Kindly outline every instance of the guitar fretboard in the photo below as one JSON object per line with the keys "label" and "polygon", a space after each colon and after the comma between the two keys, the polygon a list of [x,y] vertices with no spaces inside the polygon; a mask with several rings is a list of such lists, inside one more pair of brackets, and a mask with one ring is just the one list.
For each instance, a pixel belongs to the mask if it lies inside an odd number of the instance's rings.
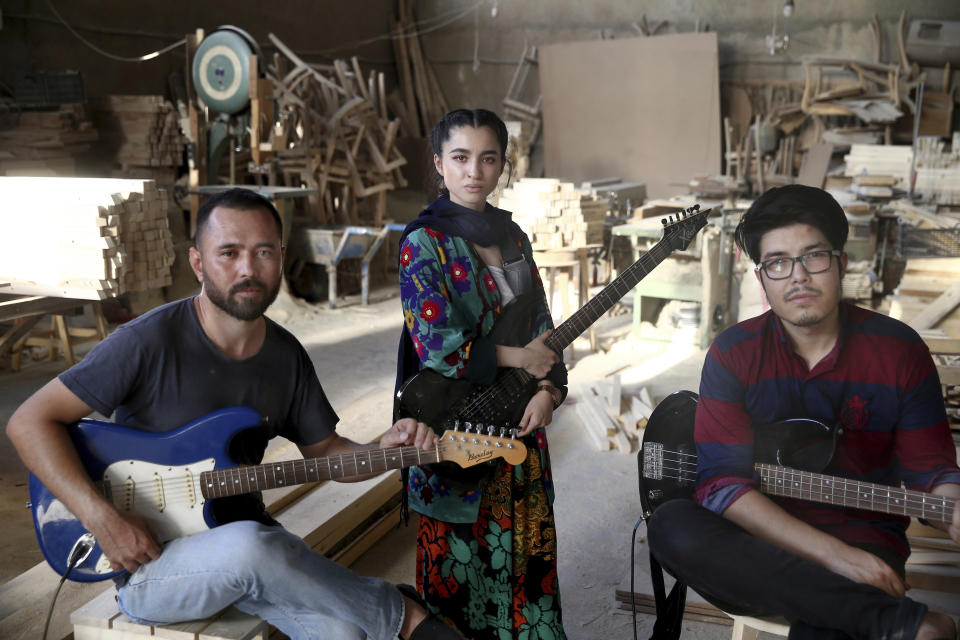
{"label": "guitar fretboard", "polygon": [[769,494],[872,511],[902,515],[940,522],[951,522],[955,500],[949,497],[861,481],[809,472],[769,464],[759,463],[754,466],[761,476],[761,491]]}
{"label": "guitar fretboard", "polygon": [[200,474],[200,487],[204,498],[217,498],[288,486],[397,469],[415,465],[435,463],[440,459],[439,449],[426,451],[415,446],[407,446],[389,449],[371,449],[322,457],[211,470]]}

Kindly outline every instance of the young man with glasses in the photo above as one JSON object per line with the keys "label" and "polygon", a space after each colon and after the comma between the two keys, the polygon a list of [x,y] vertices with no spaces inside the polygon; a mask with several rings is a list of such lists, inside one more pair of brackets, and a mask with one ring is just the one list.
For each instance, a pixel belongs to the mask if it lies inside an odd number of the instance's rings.
{"label": "young man with glasses", "polygon": [[[953,620],[906,597],[905,564],[909,549],[905,532],[909,520],[904,517],[763,495],[753,471],[755,438],[773,423],[790,418],[813,418],[836,429],[836,452],[824,473],[960,498],[960,475],[935,365],[919,334],[901,322],[841,301],[841,284],[848,258],[843,251],[849,227],[841,206],[824,190],[793,184],[766,192],[748,209],[736,231],[737,244],[753,259],[770,311],[721,332],[709,350],[703,369],[694,431],[698,458],[695,500],[675,500],[660,506],[648,523],[652,555],[671,573],[727,612],[754,615],[782,615],[791,622],[790,638],[957,638]],[[951,524],[940,526],[960,543],[960,501],[956,502]]]}

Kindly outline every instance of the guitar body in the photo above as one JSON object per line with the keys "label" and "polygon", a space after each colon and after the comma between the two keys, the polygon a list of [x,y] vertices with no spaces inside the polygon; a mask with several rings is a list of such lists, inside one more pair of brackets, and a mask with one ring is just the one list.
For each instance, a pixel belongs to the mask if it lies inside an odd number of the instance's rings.
{"label": "guitar body", "polygon": [[[648,420],[638,458],[640,494],[643,517],[648,518],[660,505],[674,498],[692,498],[696,479],[697,456],[694,438],[695,413],[698,395],[690,391],[678,391],[665,398],[655,409]],[[757,426],[754,450],[755,461],[816,472],[826,469],[833,457],[840,431],[813,419],[796,418]]]}
{"label": "guitar body", "polygon": [[[184,478],[189,474],[196,479],[200,472],[217,468],[237,466],[228,451],[229,442],[238,432],[261,425],[261,418],[256,411],[242,406],[217,411],[176,430],[164,433],[143,432],[101,421],[83,420],[71,426],[70,434],[86,472],[95,481],[108,481],[115,505],[124,502],[141,515],[145,516],[163,541],[216,526],[210,511],[211,502],[195,491],[193,501],[177,502],[172,492],[185,490],[183,481],[176,487],[159,485],[157,478],[173,468]],[[78,539],[89,532],[34,475],[30,474],[29,489],[36,535],[45,559],[58,574],[65,575],[70,553]],[[67,578],[78,582],[91,582],[111,578],[122,573],[110,570],[98,543],[88,557],[71,570]],[[203,451],[206,457],[198,460],[197,451]]]}
{"label": "guitar body", "polygon": [[[500,368],[492,384],[477,384],[464,379],[448,378],[430,369],[425,369],[412,376],[402,384],[397,394],[396,417],[412,417],[431,426],[438,433],[454,426],[454,422],[489,425],[509,429],[518,426],[527,403],[535,391],[535,382],[531,380],[520,384],[512,384],[509,379],[512,375],[510,368]],[[494,344],[523,347],[535,337],[533,322],[537,313],[544,305],[542,297],[534,293],[528,293],[515,298],[501,313],[488,337]]]}

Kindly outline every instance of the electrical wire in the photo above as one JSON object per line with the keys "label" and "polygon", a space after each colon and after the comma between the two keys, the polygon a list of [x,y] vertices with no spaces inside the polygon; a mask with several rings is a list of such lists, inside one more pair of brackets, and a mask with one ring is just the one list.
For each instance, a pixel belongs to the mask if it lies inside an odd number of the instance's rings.
{"label": "electrical wire", "polygon": [[630,580],[631,605],[633,624],[633,634],[634,640],[638,640],[637,623],[637,615],[635,591],[635,548],[637,531],[643,521],[642,517],[636,523],[633,529],[631,544],[630,565],[631,563]]}
{"label": "electrical wire", "polygon": [[56,17],[70,33],[84,44],[93,50],[102,55],[113,60],[124,62],[142,62],[154,59],[161,55],[186,44],[186,39],[184,38],[168,46],[156,51],[141,56],[131,57],[119,56],[106,51],[100,48],[80,35],[59,13],[50,0],[46,0],[47,6]]}

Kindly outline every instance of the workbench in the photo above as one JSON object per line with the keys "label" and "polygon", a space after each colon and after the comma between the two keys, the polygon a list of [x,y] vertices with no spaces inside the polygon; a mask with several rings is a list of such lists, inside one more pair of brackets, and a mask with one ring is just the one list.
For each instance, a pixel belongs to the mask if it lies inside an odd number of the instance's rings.
{"label": "workbench", "polygon": [[[730,281],[733,253],[730,233],[722,232],[725,216],[720,217],[699,233],[686,250],[674,252],[641,281],[634,290],[633,319],[633,334],[639,335],[641,320],[641,306],[643,297],[694,302],[700,303],[699,336],[699,347],[706,348],[720,330],[726,327],[729,310]],[[634,262],[661,238],[663,226],[659,218],[635,219],[630,222],[611,228],[612,237],[627,237],[630,241]]]}

